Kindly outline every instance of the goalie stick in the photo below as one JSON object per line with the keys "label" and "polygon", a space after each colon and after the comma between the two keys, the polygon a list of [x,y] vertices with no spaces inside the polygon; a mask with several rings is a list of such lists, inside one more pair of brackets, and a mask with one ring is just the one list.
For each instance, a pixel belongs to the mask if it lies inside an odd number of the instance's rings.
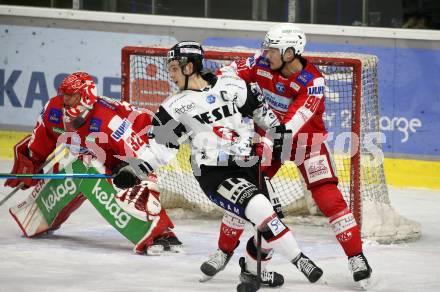
{"label": "goalie stick", "polygon": [[[23,178],[44,179],[50,179],[48,178],[57,179],[63,179],[71,177],[72,178],[111,178],[111,176],[107,177],[99,177],[94,174],[82,174],[88,177],[82,177],[74,176],[79,174],[73,174],[73,176],[66,176],[70,174],[10,174],[0,173],[0,179],[10,179],[8,178],[15,179]],[[59,144],[52,153],[46,160],[42,166],[37,170],[40,171],[50,164],[54,164],[62,158],[69,154],[70,146],[66,144]],[[0,207],[7,201],[25,185],[21,182],[8,194],[0,201]],[[64,175],[64,177],[61,176]]]}
{"label": "goalie stick", "polygon": [[[55,160],[61,155],[66,155],[67,151],[66,153],[67,148],[65,144],[59,144],[61,145],[57,146],[50,156],[48,157],[44,163],[39,169],[39,171],[41,170]],[[21,183],[18,185],[8,194],[0,201],[0,207],[8,200],[25,185]]]}
{"label": "goalie stick", "polygon": [[114,175],[110,175],[95,173],[91,174],[87,173],[54,173],[32,174],[18,174],[0,173],[0,179],[19,179],[23,178],[40,179],[61,179],[72,178],[77,179],[75,178],[82,179],[101,179],[114,178]]}

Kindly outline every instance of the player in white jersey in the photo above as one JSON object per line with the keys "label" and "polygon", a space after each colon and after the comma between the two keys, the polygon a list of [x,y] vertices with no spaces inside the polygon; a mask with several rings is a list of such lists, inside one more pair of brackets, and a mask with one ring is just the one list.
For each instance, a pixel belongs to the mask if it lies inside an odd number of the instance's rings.
{"label": "player in white jersey", "polygon": [[[258,183],[256,167],[258,158],[252,155],[252,139],[255,133],[249,122],[251,118],[260,127],[268,129],[280,124],[266,104],[261,93],[237,76],[215,76],[211,74],[202,74],[203,49],[197,42],[187,41],[176,44],[168,53],[168,69],[171,80],[176,83],[181,92],[165,100],[159,108],[153,119],[153,125],[150,131],[149,147],[137,157],[143,160],[138,163],[131,163],[119,171],[114,180],[117,186],[119,176],[131,174],[142,178],[159,166],[167,164],[175,155],[180,144],[188,137],[192,152],[191,159],[194,174],[204,192],[211,200],[222,208],[241,217],[254,225],[262,234],[262,249],[274,249],[295,265],[312,282],[316,282],[322,275],[323,271],[302,253],[293,235],[273,210],[272,204],[258,187]],[[245,262],[244,258],[239,260],[242,268],[240,277],[243,282],[254,284],[258,289],[257,268],[253,263]],[[255,240],[251,239],[247,244],[256,250]]]}

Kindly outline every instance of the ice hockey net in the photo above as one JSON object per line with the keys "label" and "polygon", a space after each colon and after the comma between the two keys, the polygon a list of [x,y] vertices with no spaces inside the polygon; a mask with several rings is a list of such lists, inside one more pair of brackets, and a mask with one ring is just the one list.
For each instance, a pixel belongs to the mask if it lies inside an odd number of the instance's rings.
{"label": "ice hockey net", "polygon": [[[397,214],[391,206],[390,202],[381,159],[381,141],[379,133],[379,115],[377,71],[378,57],[370,55],[346,53],[315,53],[304,55],[321,70],[327,83],[325,123],[331,135],[329,141],[340,182],[339,186],[348,205],[361,225],[363,237],[383,243],[412,240],[420,237],[420,225]],[[166,69],[166,54],[169,48],[151,47],[125,47],[122,51],[122,99],[135,105],[155,111],[160,103],[171,94],[178,91],[175,84],[169,80]],[[221,209],[212,203],[203,193],[193,176],[189,162],[190,151],[188,145],[182,145],[177,157],[167,166],[157,170],[161,191],[161,200],[164,208],[179,208],[195,210],[204,216],[221,215]],[[285,215],[302,215],[306,222],[320,222],[319,214],[303,184],[294,164],[288,161],[271,181],[281,199]],[[204,68],[213,70],[229,63],[236,58],[252,56],[254,51],[215,47],[205,49]]]}

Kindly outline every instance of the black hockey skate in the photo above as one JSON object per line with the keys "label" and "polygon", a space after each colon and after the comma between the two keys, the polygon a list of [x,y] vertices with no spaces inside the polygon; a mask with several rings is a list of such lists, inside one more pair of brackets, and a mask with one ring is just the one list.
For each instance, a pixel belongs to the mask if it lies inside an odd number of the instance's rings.
{"label": "black hockey skate", "polygon": [[261,272],[261,283],[257,276],[249,272],[246,267],[246,262],[244,257],[239,258],[239,264],[241,268],[240,279],[241,283],[247,283],[246,285],[259,289],[260,286],[262,285],[270,287],[278,287],[284,285],[284,277],[280,274],[276,272],[271,271],[271,272],[265,270]]}
{"label": "black hockey skate", "polygon": [[371,267],[370,267],[366,258],[363,254],[363,253],[358,254],[360,255],[353,256],[348,258],[349,262],[349,267],[353,274],[353,278],[355,282],[359,284],[361,288],[365,289],[367,285],[368,286],[372,271]]}
{"label": "black hockey skate", "polygon": [[151,246],[147,247],[147,254],[152,255],[159,255],[169,253],[177,253],[182,252],[183,246],[179,239],[174,235],[164,235],[164,236],[157,238],[153,239],[153,243]]}
{"label": "black hockey skate", "polygon": [[255,291],[259,290],[260,286],[261,285],[260,280],[257,275],[252,274],[251,272],[247,271],[246,266],[245,258],[241,257],[239,260],[239,264],[241,268],[241,272],[239,278],[241,283],[237,286],[237,290],[238,292],[245,291]]}
{"label": "black hockey skate", "polygon": [[311,283],[314,283],[320,279],[323,273],[322,269],[321,269],[311,260],[301,252],[299,256],[292,261],[292,262],[306,277]]}
{"label": "black hockey skate", "polygon": [[231,258],[233,254],[233,253],[228,254],[219,249],[214,253],[215,254],[210,255],[209,259],[202,264],[200,268],[204,276],[200,279],[201,283],[209,280],[213,277],[219,272],[223,270],[228,263]]}
{"label": "black hockey skate", "polygon": [[284,277],[280,274],[276,272],[272,271],[271,272],[267,271],[262,271],[261,274],[261,284],[265,286],[272,287],[279,287],[283,285],[284,283]]}

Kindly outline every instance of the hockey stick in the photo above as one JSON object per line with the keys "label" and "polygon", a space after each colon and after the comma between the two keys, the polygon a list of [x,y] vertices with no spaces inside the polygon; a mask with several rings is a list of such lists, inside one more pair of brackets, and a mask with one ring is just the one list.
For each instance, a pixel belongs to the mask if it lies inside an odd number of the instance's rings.
{"label": "hockey stick", "polygon": [[[64,154],[67,148],[64,144],[59,144],[61,145],[57,146],[50,156],[48,157],[44,163],[38,170],[39,171],[49,164],[52,160],[56,159],[59,155]],[[22,181],[8,194],[0,201],[0,207],[8,200],[25,185]]]}
{"label": "hockey stick", "polygon": [[[59,144],[52,153],[46,160],[42,166],[37,170],[40,171],[48,165],[55,160],[56,161],[59,157],[60,156],[65,156],[69,148],[66,144]],[[0,201],[0,207],[25,185],[22,181],[20,184],[19,184],[8,194]],[[18,177],[15,177],[12,179],[17,178],[18,180]]]}
{"label": "hockey stick", "polygon": [[[258,280],[261,284],[262,281],[261,276],[261,265],[262,257],[261,246],[262,236],[261,232],[257,226],[257,247],[256,245],[257,251],[257,272]],[[258,181],[260,191],[262,189],[263,179],[263,175],[261,171],[261,161],[257,164],[258,166]]]}
{"label": "hockey stick", "polygon": [[64,179],[68,178],[83,179],[99,179],[103,178],[105,179],[110,178],[110,179],[115,177],[113,175],[109,175],[96,173],[92,174],[84,173],[53,173],[31,174],[18,174],[0,173],[0,179],[20,179],[24,178],[37,179]]}
{"label": "hockey stick", "polygon": [[13,189],[15,190],[13,190],[3,198],[0,202],[0,207],[11,197],[19,190],[20,190],[23,185],[24,187],[24,185],[22,182]]}

